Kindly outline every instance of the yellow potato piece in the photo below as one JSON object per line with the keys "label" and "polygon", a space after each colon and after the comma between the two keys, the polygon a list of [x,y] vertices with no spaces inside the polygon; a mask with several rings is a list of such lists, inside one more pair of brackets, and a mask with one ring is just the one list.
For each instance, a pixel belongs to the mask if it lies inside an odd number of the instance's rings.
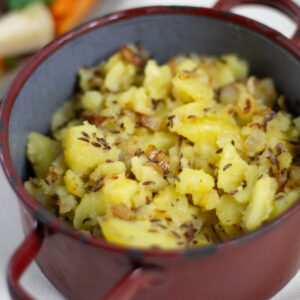
{"label": "yellow potato piece", "polygon": [[182,105],[174,109],[170,114],[170,116],[176,115],[179,118],[175,120],[181,120],[179,121],[186,122],[192,116],[199,117],[197,118],[204,116],[205,112],[205,109],[210,109],[215,106],[215,102],[211,100],[204,100],[197,102],[193,102]]}
{"label": "yellow potato piece", "polygon": [[103,97],[101,93],[97,91],[87,91],[83,96],[81,100],[82,102],[83,108],[89,111],[93,111],[97,109],[101,104],[103,100]]}
{"label": "yellow potato piece", "polygon": [[123,203],[130,207],[132,206],[133,198],[137,192],[138,190],[138,184],[135,180],[129,179],[127,179],[123,174],[118,176],[106,179],[104,185],[102,189],[102,194],[103,198],[106,203],[111,205]]}
{"label": "yellow potato piece", "polygon": [[242,216],[243,210],[243,206],[236,202],[232,196],[230,195],[223,195],[220,199],[220,201],[216,209],[216,214],[219,219],[221,224],[226,226],[227,225],[240,224],[240,223]]}
{"label": "yellow potato piece", "polygon": [[142,157],[138,157],[134,156],[136,157],[132,157],[131,161],[132,169],[131,169],[133,173],[139,182],[140,182],[144,185],[148,186],[151,191],[158,191],[162,189],[167,185],[167,181],[162,177],[160,173],[156,171],[153,167],[145,165],[146,159]]}
{"label": "yellow potato piece", "polygon": [[64,177],[64,181],[67,189],[70,193],[79,197],[81,197],[83,196],[85,191],[84,186],[84,184],[80,177],[73,172],[73,171],[69,169],[66,173]]}
{"label": "yellow potato piece", "polygon": [[42,178],[46,176],[49,171],[49,168],[51,164],[55,159],[58,154],[60,147],[57,141],[51,139],[41,134],[35,132],[31,132],[28,137],[27,152],[27,156],[30,162],[32,163],[34,171],[37,177]]}
{"label": "yellow potato piece", "polygon": [[170,94],[171,86],[172,76],[170,68],[168,65],[158,66],[156,62],[153,60],[149,60],[145,68],[145,73],[144,86],[146,90],[150,97],[150,98],[157,99],[163,99],[168,96],[169,92]]}
{"label": "yellow potato piece", "polygon": [[109,90],[113,92],[117,92],[125,90],[130,87],[134,79],[134,78],[136,71],[136,67],[131,64],[129,64],[120,59],[114,63],[108,71],[105,78],[104,82],[104,86]]}
{"label": "yellow potato piece", "polygon": [[274,204],[273,202],[275,193],[277,188],[277,184],[275,179],[268,176],[269,175],[265,175],[257,181],[254,187],[250,202],[245,212],[243,219],[243,223],[246,230],[253,230],[260,226],[264,221],[268,219],[269,216],[273,209]]}
{"label": "yellow potato piece", "polygon": [[221,57],[229,66],[236,80],[237,79],[243,79],[247,77],[249,72],[249,67],[248,63],[244,60],[241,59],[235,55],[231,54],[225,54],[227,55],[222,55]]}
{"label": "yellow potato piece", "polygon": [[108,219],[104,219],[100,221],[101,228],[104,236],[108,241],[121,245],[126,246],[141,248],[158,247],[165,249],[171,249],[178,248],[178,239],[173,235],[167,231],[153,225],[148,221],[127,221],[115,218]]}
{"label": "yellow potato piece", "polygon": [[214,117],[203,117],[196,120],[192,122],[188,121],[189,122],[177,122],[176,118],[174,118],[174,126],[172,130],[181,135],[185,137],[191,141],[195,143],[199,143],[204,142],[209,143],[215,146],[219,136],[229,134],[238,139],[240,131],[239,127],[226,121],[218,119]]}
{"label": "yellow potato piece", "polygon": [[224,191],[229,193],[233,191],[238,188],[244,178],[244,175],[247,168],[247,163],[241,159],[234,146],[229,142],[224,148],[221,154],[221,157],[219,165],[218,174],[218,188],[222,188]]}
{"label": "yellow potato piece", "polygon": [[146,115],[151,115],[155,112],[152,109],[151,99],[146,92],[146,89],[143,87],[131,87],[126,91],[118,95],[117,100],[120,105],[120,106],[125,108],[128,107],[132,108],[135,112],[140,113]]}
{"label": "yellow potato piece", "polygon": [[199,194],[193,195],[193,202],[195,205],[199,206],[204,210],[202,211],[207,211],[215,209],[219,204],[220,200],[218,193],[216,190],[213,189],[204,194]]}
{"label": "yellow potato piece", "polygon": [[202,170],[195,170],[186,168],[185,167],[179,175],[178,174],[179,180],[180,181],[177,180],[175,184],[176,186],[176,191],[179,193],[184,194],[205,193],[209,191],[213,188],[214,184],[214,180],[213,177],[208,174],[207,174]]}
{"label": "yellow potato piece", "polygon": [[89,177],[94,181],[96,181],[100,179],[100,177],[108,175],[117,175],[123,173],[125,173],[126,169],[126,167],[124,163],[120,161],[117,161],[113,162],[106,162],[97,166],[97,168],[91,173]]}
{"label": "yellow potato piece", "polygon": [[[286,193],[282,193],[275,197],[274,204],[274,208],[271,214],[270,218],[272,219],[276,217],[285,211],[295,203],[300,197],[300,189],[299,187]],[[278,196],[278,200],[277,198]]]}
{"label": "yellow potato piece", "polygon": [[[67,132],[63,142],[65,160],[68,165],[75,173],[84,175],[88,173],[98,165],[105,162],[107,159],[113,160],[117,160],[120,150],[111,145],[106,149],[102,146],[98,146],[99,143],[96,138],[92,137],[95,133],[98,138],[103,138],[103,134],[101,132],[96,126],[87,124],[69,128]],[[97,147],[96,145],[92,143],[97,143]],[[88,137],[84,136],[88,134]]]}
{"label": "yellow potato piece", "polygon": [[106,208],[107,206],[104,200],[103,201],[103,196],[101,191],[97,192],[93,192],[85,194],[80,203],[76,208],[75,211],[73,222],[74,227],[78,229],[88,229],[92,226],[90,225],[95,225],[97,224],[97,220],[96,218],[105,214]]}
{"label": "yellow potato piece", "polygon": [[174,97],[179,99],[184,102],[199,101],[205,101],[209,100],[213,98],[213,90],[206,82],[206,76],[204,79],[202,74],[198,75],[182,73],[178,73],[174,78],[172,82],[173,84],[173,93]]}
{"label": "yellow potato piece", "polygon": [[193,220],[193,215],[198,217],[199,213],[199,209],[189,204],[187,198],[181,195],[177,192],[173,186],[167,186],[165,189],[161,190],[157,196],[153,200],[151,204],[153,208],[154,212],[153,213],[155,217],[160,217],[164,218],[169,216],[175,224],[180,225],[187,223],[191,223]]}

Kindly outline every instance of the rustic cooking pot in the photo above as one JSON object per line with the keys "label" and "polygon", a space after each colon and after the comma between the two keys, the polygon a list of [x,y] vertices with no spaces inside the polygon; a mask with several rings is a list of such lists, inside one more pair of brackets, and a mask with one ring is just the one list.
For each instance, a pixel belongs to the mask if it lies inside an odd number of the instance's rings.
{"label": "rustic cooking pot", "polygon": [[[224,243],[181,251],[143,250],[125,248],[82,234],[56,218],[39,205],[25,190],[22,182],[28,177],[25,149],[29,131],[47,132],[51,115],[73,92],[78,68],[84,65],[92,65],[108,56],[121,46],[137,41],[162,63],[175,54],[192,52],[214,55],[225,53],[237,53],[251,63],[251,72],[260,76],[273,76],[279,91],[287,94],[288,104],[295,114],[299,114],[299,101],[294,101],[299,97],[300,63],[300,9],[289,0],[225,0],[217,3],[214,9],[187,7],[148,7],[124,11],[94,20],[58,38],[34,56],[20,72],[3,100],[0,115],[0,146],[2,167],[20,202],[23,225],[26,236],[25,240],[12,257],[8,269],[8,282],[11,295],[15,299],[32,299],[20,285],[20,277],[34,258],[46,276],[59,291],[69,299],[144,300],[157,299],[253,300],[266,299],[277,293],[293,276],[298,271],[300,260],[300,200],[279,218],[244,236]],[[256,3],[267,4],[285,12],[297,22],[299,28],[291,41],[279,33],[252,20],[224,11],[240,3]]]}

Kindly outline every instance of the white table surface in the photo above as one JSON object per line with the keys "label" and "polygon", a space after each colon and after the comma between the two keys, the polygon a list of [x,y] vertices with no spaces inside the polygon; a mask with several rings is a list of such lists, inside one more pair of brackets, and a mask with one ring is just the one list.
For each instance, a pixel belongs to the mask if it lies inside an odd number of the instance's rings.
{"label": "white table surface", "polygon": [[[17,201],[15,196],[3,175],[2,169],[0,169],[0,193],[1,197],[0,222],[0,300],[7,300],[11,299],[8,293],[5,276],[8,259],[16,248],[21,242],[23,238],[20,221]],[[189,5],[211,7],[215,2],[215,0],[103,0],[92,16],[99,16],[117,10],[139,6],[154,5]],[[292,21],[284,15],[274,10],[268,9],[262,7],[248,6],[236,8],[234,11],[262,22],[280,31],[287,36],[291,36],[296,27]],[[39,270],[34,262],[26,272],[22,280],[23,285],[34,295],[36,299],[47,300],[59,300],[64,299],[60,293],[52,286]],[[300,300],[300,271],[298,273],[283,290],[278,293],[272,300]],[[297,0],[298,4],[300,4],[300,0]]]}

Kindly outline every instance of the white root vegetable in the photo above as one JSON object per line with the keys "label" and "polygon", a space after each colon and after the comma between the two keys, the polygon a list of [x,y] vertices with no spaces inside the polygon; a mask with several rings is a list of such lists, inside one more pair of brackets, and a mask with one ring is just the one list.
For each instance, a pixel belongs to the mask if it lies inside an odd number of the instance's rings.
{"label": "white root vegetable", "polygon": [[7,56],[14,56],[26,54],[39,50],[40,48],[44,46],[54,38],[55,32],[54,22],[51,14],[47,6],[41,3],[35,3],[29,6],[28,6],[21,10],[8,13],[0,18],[0,56],[4,57]]}

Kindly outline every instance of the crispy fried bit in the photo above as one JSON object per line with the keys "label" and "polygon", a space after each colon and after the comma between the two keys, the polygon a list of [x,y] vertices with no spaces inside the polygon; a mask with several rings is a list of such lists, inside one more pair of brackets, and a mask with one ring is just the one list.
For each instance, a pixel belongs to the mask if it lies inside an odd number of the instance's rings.
{"label": "crispy fried bit", "polygon": [[170,160],[168,156],[162,151],[160,151],[153,145],[149,145],[147,149],[146,150],[145,154],[149,161],[148,160],[147,165],[151,165],[152,166],[161,174],[167,174],[169,170],[170,164]]}
{"label": "crispy fried bit", "polygon": [[83,113],[81,117],[82,117],[82,119],[87,121],[91,124],[98,126],[102,125],[107,119],[107,117],[104,117],[99,115],[95,113]]}
{"label": "crispy fried bit", "polygon": [[140,122],[142,126],[154,131],[158,131],[160,128],[160,119],[141,114],[140,117]]}
{"label": "crispy fried bit", "polygon": [[260,126],[262,125],[256,122],[252,123],[251,124],[250,122],[249,127],[254,128],[262,129],[260,128],[263,126]]}
{"label": "crispy fried bit", "polygon": [[119,204],[111,206],[111,209],[114,216],[118,218],[123,220],[130,221],[135,219],[135,213],[126,205],[122,203],[123,204]]}
{"label": "crispy fried bit", "polygon": [[136,52],[132,50],[132,49],[127,46],[125,46],[120,49],[119,54],[121,55],[122,59],[136,66],[137,67],[143,67],[145,63],[144,59]]}

